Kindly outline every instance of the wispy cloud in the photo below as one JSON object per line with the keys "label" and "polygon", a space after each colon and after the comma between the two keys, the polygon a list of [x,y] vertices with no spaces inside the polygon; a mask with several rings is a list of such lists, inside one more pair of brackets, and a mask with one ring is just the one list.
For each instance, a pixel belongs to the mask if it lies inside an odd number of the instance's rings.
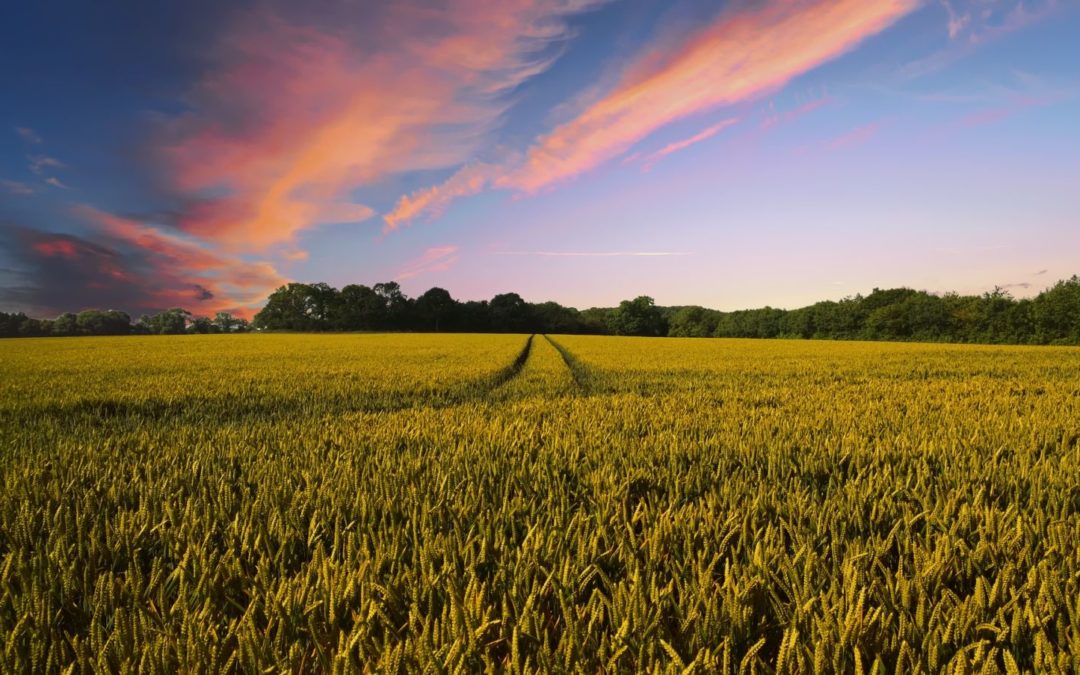
{"label": "wispy cloud", "polygon": [[918,6],[918,0],[885,0],[871,3],[860,0],[820,0],[798,3],[774,1],[747,9],[723,12],[717,20],[693,36],[654,47],[628,68],[620,85],[573,119],[539,140],[529,151],[526,164],[498,181],[498,185],[531,193],[587,171],[616,156],[657,129],[681,118],[749,100],[776,90],[795,77],[852,49],[867,37],[881,31]]}
{"label": "wispy cloud", "polygon": [[212,58],[216,67],[191,92],[192,111],[168,124],[165,155],[176,191],[196,198],[179,223],[184,230],[236,248],[257,249],[293,240],[298,232],[326,222],[360,222],[374,214],[368,206],[354,203],[349,195],[356,188],[401,172],[454,166],[470,158],[509,105],[507,93],[550,66],[555,55],[547,47],[572,35],[565,18],[600,4],[595,0],[523,0],[495,3],[479,0],[450,3],[389,3],[367,22],[344,16],[338,25],[297,25],[265,12],[249,13],[224,35]]}
{"label": "wispy cloud", "polygon": [[43,182],[53,187],[60,189],[68,190],[72,188],[58,179],[54,177],[45,178]]}
{"label": "wispy cloud", "polygon": [[307,251],[298,249],[287,249],[280,254],[283,259],[290,262],[299,262],[309,260],[309,254]]}
{"label": "wispy cloud", "polygon": [[25,142],[31,144],[39,144],[42,142],[42,138],[32,129],[28,127],[15,127],[16,134]]}
{"label": "wispy cloud", "polygon": [[55,158],[44,155],[35,155],[28,157],[29,164],[29,168],[35,175],[43,175],[49,169],[54,169],[65,168],[66,164]]}
{"label": "wispy cloud", "polygon": [[948,46],[932,54],[903,65],[898,72],[902,77],[913,78],[936,72],[949,65],[968,56],[984,45],[1049,18],[1069,3],[1058,0],[940,0],[944,21],[943,27],[949,39]]}
{"label": "wispy cloud", "polygon": [[442,214],[452,201],[458,198],[478,194],[501,172],[500,167],[494,164],[476,162],[467,164],[453,174],[449,179],[438,185],[416,191],[400,198],[392,211],[384,216],[384,232],[390,232],[423,215],[434,217]]}
{"label": "wispy cloud", "polygon": [[761,121],[760,126],[763,129],[769,129],[782,124],[788,124],[796,120],[809,114],[814,111],[832,104],[836,101],[830,96],[826,95],[806,102],[791,110],[779,112],[773,111]]}
{"label": "wispy cloud", "polygon": [[648,170],[658,161],[667,156],[709,139],[726,129],[738,123],[739,119],[731,118],[717,123],[688,138],[670,143],[657,151],[645,156],[641,161],[644,169]]}
{"label": "wispy cloud", "polygon": [[459,260],[459,247],[454,245],[427,248],[422,255],[402,266],[395,276],[396,279],[405,280],[419,276],[447,270]]}
{"label": "wispy cloud", "polygon": [[2,179],[0,179],[0,188],[2,188],[9,193],[15,195],[29,195],[34,194],[35,190],[32,186],[24,182]]}
{"label": "wispy cloud", "polygon": [[664,257],[687,256],[692,254],[688,252],[657,251],[532,251],[495,251],[494,254],[499,255],[526,256],[555,257]]}
{"label": "wispy cloud", "polygon": [[[849,51],[869,36],[877,34],[917,7],[921,0],[805,0],[801,2],[771,0],[751,6],[745,5],[722,11],[714,21],[690,34],[669,35],[643,49],[612,89],[599,95],[577,115],[536,140],[525,153],[480,176],[473,175],[463,191],[457,175],[445,183],[402,199],[386,223],[392,229],[422,211],[425,198],[443,208],[449,199],[481,191],[479,183],[530,195],[590,170],[622,154],[643,139],[668,124],[717,109],[749,101],[778,90],[794,78]],[[669,153],[689,146],[670,148]]]}

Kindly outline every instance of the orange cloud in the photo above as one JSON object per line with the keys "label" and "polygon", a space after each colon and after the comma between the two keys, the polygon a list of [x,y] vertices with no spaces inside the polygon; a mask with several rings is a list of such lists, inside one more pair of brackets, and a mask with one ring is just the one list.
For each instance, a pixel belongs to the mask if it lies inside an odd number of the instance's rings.
{"label": "orange cloud", "polygon": [[237,249],[261,250],[273,244],[293,241],[298,232],[325,222],[360,222],[374,215],[370,208],[351,199],[352,190],[398,172],[445,167],[467,160],[507,106],[502,95],[548,67],[553,59],[543,47],[568,35],[565,17],[597,4],[597,0],[512,0],[498,3],[468,0],[448,6],[394,3],[368,22],[345,18],[336,26],[297,26],[274,16],[247,16],[236,30],[228,31],[214,57],[219,66],[192,91],[193,110],[170,125],[164,151],[176,189],[197,197],[179,225],[186,231]]}
{"label": "orange cloud", "polygon": [[55,239],[46,239],[33,243],[32,248],[37,252],[50,257],[57,256],[67,258],[73,258],[78,256],[78,252],[75,244],[71,241],[66,239],[57,238]]}
{"label": "orange cloud", "polygon": [[664,157],[687,148],[693,145],[711,138],[725,129],[736,124],[739,120],[734,118],[725,120],[717,124],[713,125],[694,135],[688,138],[668,144],[659,150],[647,156],[643,161],[644,168],[648,169],[656,162]]}
{"label": "orange cloud", "polygon": [[236,256],[223,254],[208,248],[205,244],[162,231],[135,220],[104,212],[85,205],[74,208],[76,215],[98,226],[109,239],[120,242],[135,251],[150,280],[145,289],[143,306],[156,307],[179,305],[196,312],[230,311],[245,316],[253,313],[255,305],[261,304],[272,290],[288,282],[270,263],[263,261],[252,262]]}
{"label": "orange cloud", "polygon": [[405,280],[425,274],[447,270],[460,259],[458,255],[459,247],[454,245],[428,248],[422,255],[404,265],[396,275],[396,279]]}
{"label": "orange cloud", "polygon": [[[724,12],[717,20],[688,39],[672,40],[649,49],[625,71],[621,83],[570,121],[537,140],[523,160],[519,156],[490,165],[465,166],[444,183],[401,197],[393,211],[384,217],[384,231],[391,231],[425,213],[438,215],[455,198],[475,194],[490,186],[532,193],[596,167],[621,154],[659,128],[686,117],[749,100],[779,89],[793,78],[853,48],[864,39],[884,29],[919,5],[920,0],[884,0],[872,3],[861,0],[771,0],[761,6]],[[719,133],[720,129],[708,129],[698,136],[675,143],[648,158],[650,162]],[[806,105],[790,115],[803,114],[831,100],[826,98]]]}
{"label": "orange cloud", "polygon": [[466,165],[453,174],[450,178],[441,184],[413,192],[400,198],[392,212],[384,216],[384,232],[390,232],[426,213],[430,216],[440,215],[452,201],[460,197],[469,196],[480,193],[501,170],[498,166],[485,163],[475,163]]}
{"label": "orange cloud", "polygon": [[531,193],[591,169],[624,152],[633,145],[665,124],[720,107],[746,101],[777,90],[795,77],[846,52],[866,38],[881,31],[918,6],[918,0],[774,0],[757,7],[726,12],[691,39],[659,47],[628,69],[620,85],[572,120],[542,138],[530,149],[525,164],[497,181],[496,185]]}

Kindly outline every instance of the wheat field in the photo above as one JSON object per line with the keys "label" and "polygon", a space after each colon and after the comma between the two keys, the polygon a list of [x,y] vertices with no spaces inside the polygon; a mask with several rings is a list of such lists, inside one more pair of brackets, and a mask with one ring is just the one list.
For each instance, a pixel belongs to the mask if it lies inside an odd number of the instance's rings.
{"label": "wheat field", "polygon": [[0,344],[0,672],[279,672],[1080,673],[1080,349],[821,342],[502,335],[226,335],[23,340]]}

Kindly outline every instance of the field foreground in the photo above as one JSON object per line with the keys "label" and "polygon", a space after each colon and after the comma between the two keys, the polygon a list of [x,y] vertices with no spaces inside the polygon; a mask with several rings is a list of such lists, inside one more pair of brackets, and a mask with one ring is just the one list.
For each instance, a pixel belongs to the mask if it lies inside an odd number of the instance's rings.
{"label": "field foreground", "polygon": [[0,672],[211,672],[226,671],[643,672],[1080,672],[1080,349],[510,335],[233,335],[23,340],[0,342]]}

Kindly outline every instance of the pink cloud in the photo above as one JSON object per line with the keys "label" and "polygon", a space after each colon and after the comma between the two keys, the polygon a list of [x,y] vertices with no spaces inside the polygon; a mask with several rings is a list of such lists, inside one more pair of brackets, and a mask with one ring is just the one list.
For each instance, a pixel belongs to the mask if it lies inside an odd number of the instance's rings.
{"label": "pink cloud", "polygon": [[530,150],[525,164],[497,181],[497,185],[530,193],[585,172],[622,153],[644,137],[668,123],[723,106],[750,100],[782,87],[793,78],[852,49],[865,38],[878,33],[918,6],[918,0],[885,0],[873,3],[862,0],[811,0],[795,2],[775,0],[753,8],[727,12],[690,39],[659,46],[627,70],[622,83],[575,118],[540,139]]}
{"label": "pink cloud", "polygon": [[613,257],[678,257],[692,255],[688,252],[658,251],[493,251],[497,255],[552,257],[598,257],[602,258]]}
{"label": "pink cloud", "polygon": [[394,209],[384,216],[384,232],[392,231],[424,214],[430,217],[441,215],[452,201],[458,198],[477,194],[482,191],[501,170],[498,166],[486,163],[473,163],[465,165],[444,182],[438,185],[416,191],[399,199]]}
{"label": "pink cloud", "polygon": [[267,14],[247,15],[225,34],[212,57],[217,66],[191,91],[192,111],[170,123],[164,152],[175,187],[183,193],[225,195],[196,200],[180,224],[186,231],[237,249],[261,249],[278,242],[292,242],[298,232],[326,222],[360,222],[374,215],[370,208],[351,199],[353,189],[399,172],[452,166],[468,159],[508,105],[502,95],[548,67],[552,60],[541,47],[570,35],[564,18],[598,4],[595,0],[514,0],[498,3],[470,0],[451,5],[395,3],[363,23],[345,18],[336,26],[299,26]]}
{"label": "pink cloud", "polygon": [[647,156],[643,161],[643,167],[646,169],[650,168],[654,163],[671,154],[685,149],[693,145],[711,138],[725,129],[738,123],[739,120],[732,118],[711,126],[696,134],[688,138],[668,144],[659,150]]}
{"label": "pink cloud", "polygon": [[[860,0],[771,0],[756,7],[727,11],[687,40],[684,35],[650,47],[626,69],[620,82],[608,93],[599,95],[577,116],[536,141],[523,158],[515,157],[480,170],[465,168],[446,182],[401,198],[393,211],[384,218],[389,231],[426,211],[437,214],[454,198],[475,194],[489,186],[531,194],[589,170],[624,153],[643,138],[672,122],[725,106],[741,103],[779,89],[793,78],[848,51],[919,6],[921,0],[886,0],[871,3]],[[665,149],[667,155],[719,132],[719,128],[703,138],[687,139],[690,144]]]}
{"label": "pink cloud", "polygon": [[76,258],[79,254],[76,245],[71,240],[63,238],[48,238],[36,242],[31,246],[34,250],[43,255],[53,257]]}
{"label": "pink cloud", "polygon": [[82,204],[73,209],[77,216],[96,225],[107,238],[134,250],[152,281],[146,283],[144,306],[157,307],[186,302],[185,308],[204,312],[231,311],[245,315],[251,314],[273,289],[288,282],[269,262],[249,260],[215,251],[205,243],[166,232],[133,219],[117,216]]}
{"label": "pink cloud", "polygon": [[447,270],[459,260],[458,253],[459,247],[455,245],[427,248],[422,255],[404,265],[395,276],[396,279],[404,280],[423,275]]}
{"label": "pink cloud", "polygon": [[309,259],[309,254],[307,251],[296,249],[290,249],[280,253],[281,257],[287,261],[294,262],[301,262]]}

